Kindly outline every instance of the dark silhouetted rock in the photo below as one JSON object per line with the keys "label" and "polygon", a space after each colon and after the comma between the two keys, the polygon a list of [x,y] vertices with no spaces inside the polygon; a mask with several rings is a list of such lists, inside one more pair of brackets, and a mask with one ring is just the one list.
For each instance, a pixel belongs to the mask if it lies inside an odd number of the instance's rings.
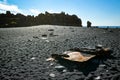
{"label": "dark silhouetted rock", "polygon": [[92,24],[90,21],[87,21],[87,27],[91,27],[91,23]]}

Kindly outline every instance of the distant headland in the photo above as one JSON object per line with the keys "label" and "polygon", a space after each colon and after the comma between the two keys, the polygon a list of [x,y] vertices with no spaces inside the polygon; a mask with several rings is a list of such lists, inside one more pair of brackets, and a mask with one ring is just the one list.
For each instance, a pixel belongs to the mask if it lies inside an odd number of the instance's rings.
{"label": "distant headland", "polygon": [[6,11],[5,15],[4,13],[0,13],[0,27],[23,27],[28,26],[43,25],[55,25],[70,26],[77,26],[82,27],[82,20],[75,15],[71,15],[64,13],[66,12],[56,13],[50,13],[46,11],[43,15],[43,13],[38,14],[37,16],[33,16],[29,15],[26,16],[20,13],[15,14],[17,15],[11,13],[10,11]]}

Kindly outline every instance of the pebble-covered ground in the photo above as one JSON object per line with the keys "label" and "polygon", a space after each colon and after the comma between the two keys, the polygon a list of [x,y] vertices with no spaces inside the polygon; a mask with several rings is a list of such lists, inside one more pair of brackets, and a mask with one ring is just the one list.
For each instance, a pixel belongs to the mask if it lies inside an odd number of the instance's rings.
{"label": "pebble-covered ground", "polygon": [[[43,25],[39,26],[28,27],[16,28],[0,28],[0,80],[120,80],[120,29],[110,29],[90,28],[84,28],[78,27],[64,26]],[[92,63],[87,64],[86,66],[81,68],[84,64],[80,64],[80,67],[76,69],[76,67],[74,70],[74,64],[69,64],[68,62],[67,66],[61,64],[57,62],[47,62],[46,60],[52,53],[60,54],[69,49],[77,47],[78,48],[85,47],[94,48],[94,46],[99,44],[105,46],[103,47],[108,47],[112,49],[113,51],[112,56],[115,58],[109,58],[101,62],[96,61]]]}

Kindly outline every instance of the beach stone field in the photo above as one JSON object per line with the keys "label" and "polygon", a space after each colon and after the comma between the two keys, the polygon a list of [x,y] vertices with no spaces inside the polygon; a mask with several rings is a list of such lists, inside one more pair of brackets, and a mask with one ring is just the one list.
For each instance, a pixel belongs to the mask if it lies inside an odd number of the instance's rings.
{"label": "beach stone field", "polygon": [[[38,26],[25,27],[13,28],[0,28],[0,80],[120,80],[120,29],[102,28],[91,28],[79,27],[67,26],[47,25],[42,25]],[[69,63],[69,62],[64,65],[63,65],[56,61],[47,61],[45,60],[51,56],[51,54],[61,54],[66,51],[73,48],[82,48],[86,47],[89,48],[93,48],[97,45],[103,45],[104,47],[108,47],[112,49],[114,53],[111,53],[112,58],[103,59],[101,60],[97,60],[97,59],[88,64],[84,66],[84,63],[80,63],[79,67],[75,68],[76,65]],[[83,66],[85,67],[80,67]]]}

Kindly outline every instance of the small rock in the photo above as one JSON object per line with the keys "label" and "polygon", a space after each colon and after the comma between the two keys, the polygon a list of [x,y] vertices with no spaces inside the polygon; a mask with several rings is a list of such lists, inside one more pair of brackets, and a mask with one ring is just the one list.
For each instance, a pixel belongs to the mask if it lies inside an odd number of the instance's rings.
{"label": "small rock", "polygon": [[48,75],[51,77],[55,77],[55,74],[51,73]]}
{"label": "small rock", "polygon": [[54,59],[52,58],[47,58],[46,61],[54,61]]}
{"label": "small rock", "polygon": [[48,38],[45,37],[40,38],[44,40]]}
{"label": "small rock", "polygon": [[65,68],[63,71],[64,73],[68,71],[66,70]]}
{"label": "small rock", "polygon": [[47,37],[47,35],[45,34],[43,34],[42,37]]}
{"label": "small rock", "polygon": [[56,69],[60,72],[64,72],[62,71],[66,68],[63,66],[55,66],[55,70]]}
{"label": "small rock", "polygon": [[66,54],[71,53],[71,51],[66,51],[62,54]]}
{"label": "small rock", "polygon": [[99,44],[95,46],[97,47],[95,48],[102,48],[104,46],[100,44]]}
{"label": "small rock", "polygon": [[32,39],[28,39],[28,42],[32,42]]}
{"label": "small rock", "polygon": [[48,35],[50,36],[54,36],[54,33],[52,32]]}
{"label": "small rock", "polygon": [[47,42],[51,42],[49,40],[45,40]]}
{"label": "small rock", "polygon": [[36,58],[34,57],[30,58],[33,60]]}
{"label": "small rock", "polygon": [[109,70],[106,70],[107,73]]}
{"label": "small rock", "polygon": [[94,79],[96,80],[100,80],[101,78],[102,77],[98,76]]}
{"label": "small rock", "polygon": [[62,69],[66,67],[63,66],[55,66],[56,69]]}
{"label": "small rock", "polygon": [[48,29],[48,31],[54,31],[54,29]]}
{"label": "small rock", "polygon": [[69,41],[69,39],[64,40],[67,41]]}
{"label": "small rock", "polygon": [[39,37],[37,36],[33,36],[33,38],[39,39]]}
{"label": "small rock", "polygon": [[103,68],[107,65],[102,64],[100,65],[99,66],[99,67],[103,67]]}
{"label": "small rock", "polygon": [[55,63],[50,63],[50,66],[53,66],[54,64]]}

